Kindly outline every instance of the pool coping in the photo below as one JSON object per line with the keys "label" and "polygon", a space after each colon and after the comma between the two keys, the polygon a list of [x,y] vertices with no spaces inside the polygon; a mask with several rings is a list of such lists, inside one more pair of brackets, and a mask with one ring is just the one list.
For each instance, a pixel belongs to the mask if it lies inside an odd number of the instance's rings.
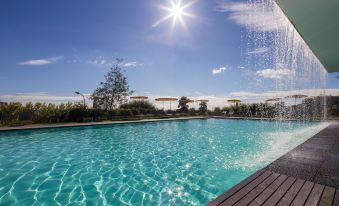
{"label": "pool coping", "polygon": [[5,131],[16,131],[24,130],[45,129],[59,128],[76,127],[83,127],[87,126],[106,125],[123,124],[136,123],[153,122],[170,121],[181,120],[202,119],[207,119],[211,117],[205,116],[197,116],[195,117],[179,117],[175,118],[157,119],[149,119],[118,121],[111,121],[95,122],[75,123],[65,123],[45,124],[33,124],[21,126],[9,127],[0,127],[0,132]]}
{"label": "pool coping", "polygon": [[264,168],[256,172],[207,204],[208,206],[231,205],[285,205],[295,204],[302,205],[306,204],[315,205],[324,203],[324,205],[339,205],[339,122],[331,124],[301,144],[273,162]]}
{"label": "pool coping", "polygon": [[[8,127],[10,126],[0,127],[0,132],[5,131],[31,130],[36,129],[48,129],[55,128],[76,127],[88,126],[105,125],[123,124],[134,123],[154,122],[163,121],[172,121],[179,120],[202,119],[207,119],[212,118],[219,119],[242,120],[247,120],[270,121],[298,121],[319,122],[323,122],[320,120],[315,120],[311,121],[307,120],[289,119],[264,118],[248,117],[236,117],[216,116],[192,116],[188,117],[171,117],[159,119],[153,118],[155,119],[150,119],[128,120],[111,121],[93,122],[87,122],[81,123],[77,122],[67,123],[40,124],[32,124],[20,126]],[[329,122],[338,122],[336,121],[326,121]]]}

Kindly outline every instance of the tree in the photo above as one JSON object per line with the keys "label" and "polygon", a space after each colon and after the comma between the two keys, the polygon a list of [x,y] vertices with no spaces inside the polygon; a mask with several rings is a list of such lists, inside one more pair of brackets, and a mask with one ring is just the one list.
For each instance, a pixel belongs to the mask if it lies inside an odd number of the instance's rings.
{"label": "tree", "polygon": [[187,113],[188,112],[188,108],[189,108],[188,104],[187,104],[189,100],[187,97],[184,96],[180,98],[178,106],[179,110],[179,112]]}
{"label": "tree", "polygon": [[207,103],[204,101],[203,101],[199,103],[199,112],[202,114],[206,114],[207,112]]}
{"label": "tree", "polygon": [[126,75],[125,77],[121,68],[122,59],[117,59],[117,62],[110,70],[105,76],[105,81],[100,83],[99,87],[95,91],[90,98],[93,100],[93,108],[100,108],[108,110],[111,110],[116,108],[120,105],[127,102],[127,96],[131,95],[134,91],[130,91]]}
{"label": "tree", "polygon": [[20,113],[22,112],[23,108],[22,104],[18,102],[11,102],[7,105],[3,105],[1,109],[2,117],[3,120],[8,121],[18,121],[19,119]]}

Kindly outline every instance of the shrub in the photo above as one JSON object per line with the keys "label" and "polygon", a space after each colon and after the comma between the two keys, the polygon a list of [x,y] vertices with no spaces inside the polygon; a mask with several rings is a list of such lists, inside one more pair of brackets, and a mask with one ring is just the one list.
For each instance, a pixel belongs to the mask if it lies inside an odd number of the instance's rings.
{"label": "shrub", "polygon": [[133,113],[131,109],[119,109],[118,112],[119,112],[119,116],[125,117],[126,115],[126,117],[129,116],[133,116]]}
{"label": "shrub", "polygon": [[195,115],[196,113],[196,112],[195,108],[190,108],[188,111],[189,115]]}
{"label": "shrub", "polygon": [[213,113],[215,115],[222,115],[222,109],[221,111],[220,107],[215,107]]}
{"label": "shrub", "polygon": [[67,118],[67,120],[72,121],[76,121],[81,122],[86,117],[90,117],[89,112],[85,107],[80,107],[78,108],[74,108],[69,111]]}
{"label": "shrub", "polygon": [[118,108],[123,109],[144,109],[151,110],[155,109],[155,106],[149,102],[147,101],[131,101],[131,102],[123,104]]}

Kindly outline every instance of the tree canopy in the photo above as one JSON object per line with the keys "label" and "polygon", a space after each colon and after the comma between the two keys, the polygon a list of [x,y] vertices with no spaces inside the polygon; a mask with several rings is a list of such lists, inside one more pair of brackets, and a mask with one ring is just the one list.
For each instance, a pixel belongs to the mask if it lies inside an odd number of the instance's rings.
{"label": "tree canopy", "polygon": [[208,109],[207,106],[207,102],[203,101],[202,100],[199,104],[199,112],[203,114],[207,113]]}
{"label": "tree canopy", "polygon": [[109,110],[117,108],[118,106],[127,102],[127,97],[134,92],[129,89],[129,85],[127,81],[127,77],[125,76],[121,67],[122,59],[117,59],[116,63],[109,71],[105,76],[105,81],[100,83],[99,87],[95,90],[91,97],[93,101],[93,108],[99,108]]}
{"label": "tree canopy", "polygon": [[183,112],[186,113],[188,112],[188,109],[189,107],[187,103],[189,102],[189,99],[186,97],[184,96],[179,99],[178,109],[179,107],[179,112]]}

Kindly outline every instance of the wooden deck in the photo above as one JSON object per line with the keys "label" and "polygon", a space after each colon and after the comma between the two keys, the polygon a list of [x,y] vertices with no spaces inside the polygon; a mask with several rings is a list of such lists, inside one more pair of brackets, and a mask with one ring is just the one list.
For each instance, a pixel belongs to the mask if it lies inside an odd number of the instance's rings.
{"label": "wooden deck", "polygon": [[212,206],[229,206],[233,205],[238,206],[245,206],[243,205],[256,206],[262,205],[267,206],[278,206],[293,205],[291,206],[303,205],[312,206],[310,205],[331,206],[339,206],[339,189],[296,178],[282,174],[271,172],[266,168],[251,176],[214,200],[207,205]]}
{"label": "wooden deck", "polygon": [[332,124],[305,142],[289,152],[265,168],[257,172],[223,194],[207,205],[212,206],[229,206],[234,205],[238,206],[243,205],[257,206],[261,205],[270,206],[283,206],[287,205],[298,206],[304,205],[309,206],[313,205],[328,206],[339,206],[339,124]]}

